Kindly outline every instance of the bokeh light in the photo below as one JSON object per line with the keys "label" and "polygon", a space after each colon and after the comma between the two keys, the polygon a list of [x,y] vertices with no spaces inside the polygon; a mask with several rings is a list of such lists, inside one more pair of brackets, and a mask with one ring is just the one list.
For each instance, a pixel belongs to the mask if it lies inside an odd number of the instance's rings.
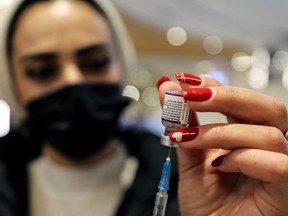
{"label": "bokeh light", "polygon": [[250,56],[245,53],[241,52],[238,52],[234,54],[231,59],[231,65],[234,70],[238,72],[244,72],[248,70],[251,66],[251,56]]}
{"label": "bokeh light", "polygon": [[282,84],[284,88],[288,90],[288,67],[285,69],[284,70],[282,76]]}
{"label": "bokeh light", "polygon": [[139,100],[140,96],[139,90],[134,86],[130,85],[129,85],[125,86],[125,87],[122,93],[123,96],[129,97],[137,101]]}
{"label": "bokeh light", "polygon": [[0,100],[0,137],[6,136],[9,131],[10,129],[10,108],[6,102],[2,100]]}
{"label": "bokeh light", "polygon": [[258,47],[254,49],[252,53],[252,62],[253,66],[257,66],[263,68],[261,67],[265,68],[269,67],[270,63],[270,55],[267,49],[263,47]]}
{"label": "bokeh light", "polygon": [[269,80],[269,73],[268,69],[265,69],[257,67],[252,67],[247,75],[248,80],[248,84],[249,84],[251,88],[261,90],[263,90],[267,88]]}
{"label": "bokeh light", "polygon": [[148,106],[154,107],[152,106],[158,106],[159,104],[159,96],[158,91],[156,87],[150,87],[146,88],[142,94],[142,98],[144,103]]}
{"label": "bokeh light", "polygon": [[133,83],[139,88],[143,88],[147,87],[147,86],[152,84],[153,80],[153,78],[151,74],[147,69],[141,67],[136,69],[131,73],[131,78]]}
{"label": "bokeh light", "polygon": [[167,31],[167,35],[166,35],[168,42],[174,46],[179,46],[184,44],[187,40],[187,34],[185,30],[183,28],[179,27],[176,26],[171,28]]}
{"label": "bokeh light", "polygon": [[286,69],[288,65],[288,52],[284,51],[278,51],[273,55],[272,59],[272,63],[275,68],[281,71],[285,71],[283,70]]}
{"label": "bokeh light", "polygon": [[207,37],[204,40],[203,45],[205,50],[208,54],[215,55],[220,53],[223,49],[223,42],[221,38],[217,36],[213,35],[211,35]]}

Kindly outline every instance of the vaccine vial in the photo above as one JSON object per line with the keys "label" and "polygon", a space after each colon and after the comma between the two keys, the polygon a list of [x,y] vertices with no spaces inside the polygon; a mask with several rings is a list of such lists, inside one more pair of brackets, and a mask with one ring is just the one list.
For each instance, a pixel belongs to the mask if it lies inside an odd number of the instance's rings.
{"label": "vaccine vial", "polygon": [[183,97],[181,91],[166,91],[165,94],[161,120],[163,125],[164,125],[165,129],[164,133],[161,136],[160,142],[163,145],[171,147],[178,147],[177,143],[171,141],[169,137],[169,133],[173,130],[180,128],[186,127],[189,125],[191,116],[192,110],[188,105],[186,101]]}

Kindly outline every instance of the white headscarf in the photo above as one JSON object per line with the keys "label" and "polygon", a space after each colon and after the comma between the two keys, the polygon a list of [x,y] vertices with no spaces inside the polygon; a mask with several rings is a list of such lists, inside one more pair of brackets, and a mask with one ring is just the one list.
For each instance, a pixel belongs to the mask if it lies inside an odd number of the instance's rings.
{"label": "white headscarf", "polygon": [[[11,21],[15,14],[18,8],[25,0],[14,0],[4,8],[0,10],[0,99],[6,101],[10,107],[11,111],[11,126],[18,125],[25,116],[26,115],[24,107],[20,104],[12,78],[10,69],[8,63],[7,47],[8,35],[8,31]],[[132,41],[127,31],[120,14],[110,0],[93,0],[103,11],[105,13],[106,17],[110,23],[113,32],[115,36],[116,42],[118,46],[121,61],[123,66],[123,70],[127,73],[133,69],[136,65],[136,57]]]}

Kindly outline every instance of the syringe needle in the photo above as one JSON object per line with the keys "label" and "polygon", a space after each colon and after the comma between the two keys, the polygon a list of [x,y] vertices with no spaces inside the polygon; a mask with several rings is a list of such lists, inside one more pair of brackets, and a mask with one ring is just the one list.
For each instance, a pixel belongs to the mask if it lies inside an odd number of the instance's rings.
{"label": "syringe needle", "polygon": [[158,187],[159,190],[156,196],[155,204],[154,205],[153,216],[164,216],[165,214],[168,197],[167,191],[169,190],[170,175],[171,169],[171,158],[169,157],[167,157],[162,170],[162,173]]}
{"label": "syringe needle", "polygon": [[169,147],[168,158],[170,158],[171,151],[171,147]]}

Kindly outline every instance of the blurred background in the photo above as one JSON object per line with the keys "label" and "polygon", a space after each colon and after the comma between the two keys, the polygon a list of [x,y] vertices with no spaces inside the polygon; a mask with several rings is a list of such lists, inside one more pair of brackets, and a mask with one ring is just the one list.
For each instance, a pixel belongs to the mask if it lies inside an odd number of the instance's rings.
{"label": "blurred background", "polygon": [[[139,57],[139,67],[128,74],[131,85],[126,90],[132,92],[137,101],[127,112],[128,118],[125,118],[124,124],[146,127],[158,135],[164,130],[161,121],[161,111],[156,84],[157,80],[164,75],[169,76],[173,81],[175,72],[184,72],[211,76],[226,84],[254,89],[276,97],[288,104],[288,25],[286,21],[288,17],[288,1],[280,0],[184,0],[112,0],[121,12],[132,38]],[[219,121],[226,121],[222,115],[211,113],[199,113],[200,122],[204,124]],[[14,0],[0,0],[0,14],[4,7]],[[5,103],[0,103],[0,109],[8,111]],[[4,119],[3,115],[4,111],[0,111],[0,121]]]}

